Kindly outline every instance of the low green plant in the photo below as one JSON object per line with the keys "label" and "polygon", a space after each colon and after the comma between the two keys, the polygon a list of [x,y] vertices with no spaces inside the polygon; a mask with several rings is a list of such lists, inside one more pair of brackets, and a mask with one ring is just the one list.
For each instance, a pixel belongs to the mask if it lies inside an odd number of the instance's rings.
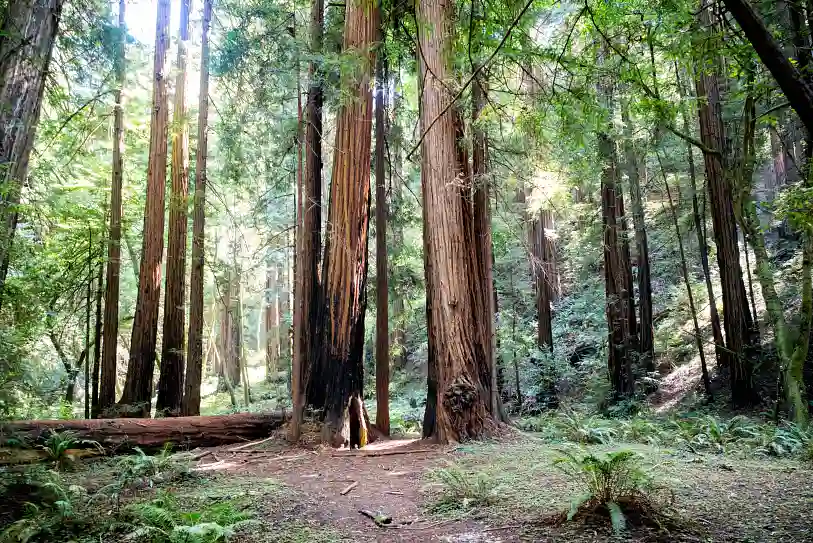
{"label": "low green plant", "polygon": [[256,523],[247,512],[240,511],[230,502],[219,503],[200,511],[186,512],[182,511],[175,496],[168,492],[159,492],[158,496],[150,501],[128,505],[123,511],[130,531],[124,536],[124,540],[140,541],[148,543],[212,543],[230,541],[242,527]]}
{"label": "low green plant", "polygon": [[78,437],[76,433],[71,431],[59,431],[51,430],[49,435],[44,444],[39,447],[46,452],[48,459],[56,470],[62,470],[70,466],[74,460],[69,456],[68,451],[79,447],[94,447],[103,452],[101,445],[95,441],[82,439]]}
{"label": "low green plant", "polygon": [[642,468],[639,455],[631,451],[622,450],[599,456],[592,454],[579,456],[567,451],[559,451],[564,455],[554,461],[554,465],[570,479],[581,487],[582,492],[573,499],[565,517],[568,522],[579,517],[583,518],[600,517],[609,518],[614,532],[619,533],[625,529],[630,515],[636,523],[657,522],[659,507],[653,497],[657,489],[648,473]]}
{"label": "low green plant", "polygon": [[438,482],[442,487],[442,492],[438,499],[432,503],[429,510],[434,513],[441,513],[464,510],[469,510],[479,506],[489,505],[496,501],[497,491],[495,481],[480,472],[467,471],[458,466],[451,464],[447,467],[435,469],[430,472],[430,478]]}

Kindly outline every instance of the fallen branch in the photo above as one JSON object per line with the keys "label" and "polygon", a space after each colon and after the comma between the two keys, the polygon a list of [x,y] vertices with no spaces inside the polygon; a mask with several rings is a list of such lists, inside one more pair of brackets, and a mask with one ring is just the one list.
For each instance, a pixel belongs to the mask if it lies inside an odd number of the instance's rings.
{"label": "fallen branch", "polygon": [[370,451],[354,453],[352,452],[338,453],[334,453],[330,456],[337,457],[374,457],[394,455],[420,453],[427,453],[434,452],[438,449],[414,449],[412,450],[392,450]]}
{"label": "fallen branch", "polygon": [[346,495],[359,485],[358,481],[354,481],[340,492],[341,495]]}
{"label": "fallen branch", "polygon": [[271,436],[264,439],[258,441],[254,441],[231,449],[229,449],[229,452],[234,452],[250,448],[257,445],[267,442],[273,439],[275,436]]}

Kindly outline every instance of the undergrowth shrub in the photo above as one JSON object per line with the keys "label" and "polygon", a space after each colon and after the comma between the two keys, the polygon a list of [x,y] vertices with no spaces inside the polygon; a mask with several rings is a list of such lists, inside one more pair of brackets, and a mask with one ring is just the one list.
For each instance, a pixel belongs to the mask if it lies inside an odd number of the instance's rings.
{"label": "undergrowth shrub", "polygon": [[569,480],[578,484],[582,492],[573,499],[569,509],[562,520],[571,521],[575,519],[588,521],[608,518],[616,534],[622,532],[629,522],[634,524],[660,527],[664,509],[669,502],[658,500],[664,489],[655,485],[651,477],[641,466],[640,457],[632,451],[618,451],[599,456],[591,454],[578,456],[566,451],[559,451],[564,455],[554,461],[554,465],[567,476]]}
{"label": "undergrowth shrub", "polygon": [[73,460],[69,453],[70,450],[81,447],[93,447],[103,453],[104,452],[101,446],[98,442],[79,438],[75,432],[69,431],[59,431],[51,430],[49,435],[44,444],[39,446],[46,454],[48,459],[57,471],[71,467]]}
{"label": "undergrowth shrub", "polygon": [[445,513],[468,510],[481,506],[493,504],[497,498],[497,490],[495,481],[480,472],[467,471],[458,466],[450,464],[448,467],[435,469],[430,472],[430,478],[440,484],[442,488],[441,494],[429,507],[430,512],[437,513]]}

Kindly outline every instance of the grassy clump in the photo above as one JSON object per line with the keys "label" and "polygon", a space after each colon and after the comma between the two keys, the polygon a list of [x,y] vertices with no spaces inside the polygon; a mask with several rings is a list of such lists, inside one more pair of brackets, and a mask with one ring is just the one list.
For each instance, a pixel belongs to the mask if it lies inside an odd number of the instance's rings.
{"label": "grassy clump", "polygon": [[650,476],[641,468],[639,455],[631,451],[623,451],[611,452],[601,456],[590,454],[578,457],[570,452],[562,451],[564,456],[554,461],[554,465],[570,479],[581,487],[582,492],[572,500],[569,510],[563,518],[568,521],[578,520],[589,521],[606,519],[610,521],[614,532],[619,533],[625,530],[629,523],[646,526],[661,526],[662,511],[667,504],[657,500],[656,495],[660,489],[654,484]]}
{"label": "grassy clump", "polygon": [[431,513],[449,513],[469,511],[477,507],[492,505],[497,500],[497,489],[496,482],[481,472],[475,471],[468,471],[459,466],[449,464],[447,467],[435,469],[430,472],[430,478],[443,488],[436,500],[432,502],[428,508]]}

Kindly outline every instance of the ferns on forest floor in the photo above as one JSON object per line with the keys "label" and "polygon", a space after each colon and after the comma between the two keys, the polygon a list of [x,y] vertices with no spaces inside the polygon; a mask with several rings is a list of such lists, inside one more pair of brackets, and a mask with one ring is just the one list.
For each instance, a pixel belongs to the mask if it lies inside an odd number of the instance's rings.
{"label": "ferns on forest floor", "polygon": [[433,513],[446,513],[470,510],[477,507],[489,505],[495,502],[497,497],[497,490],[495,481],[487,477],[484,473],[473,471],[467,471],[451,463],[448,467],[435,469],[430,472],[430,478],[438,483],[442,488],[442,492],[438,498],[430,504],[429,511]]}

